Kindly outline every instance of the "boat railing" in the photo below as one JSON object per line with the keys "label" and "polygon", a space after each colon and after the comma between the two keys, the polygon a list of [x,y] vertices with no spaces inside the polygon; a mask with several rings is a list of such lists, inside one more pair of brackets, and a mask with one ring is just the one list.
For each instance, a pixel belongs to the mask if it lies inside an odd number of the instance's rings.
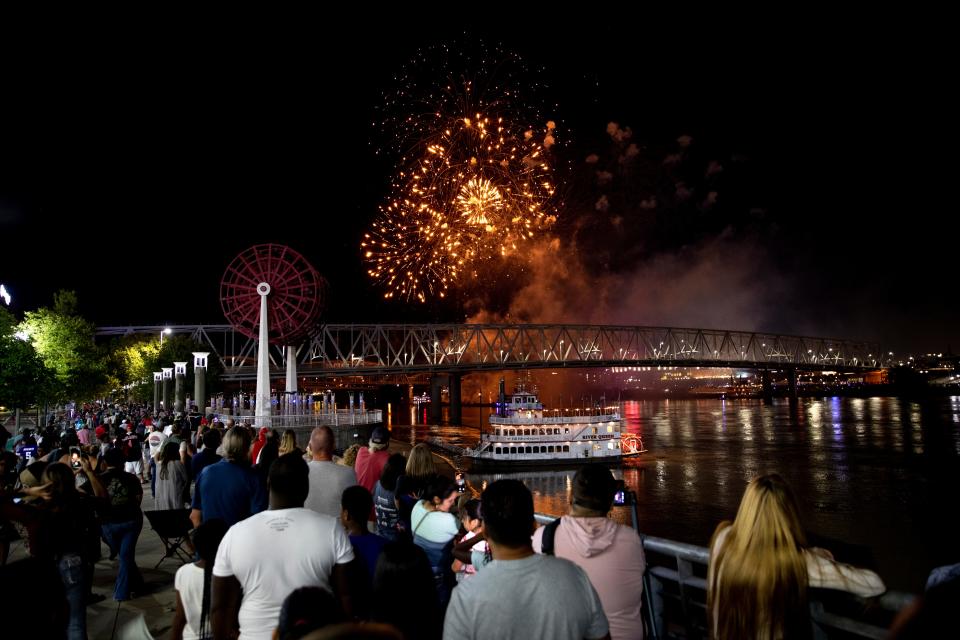
{"label": "boat railing", "polygon": [[579,424],[599,422],[618,421],[620,418],[619,414],[614,413],[612,414],[586,415],[569,417],[552,417],[548,416],[538,417],[530,417],[512,416],[508,417],[491,415],[489,419],[491,424],[503,425],[526,424]]}
{"label": "boat railing", "polygon": [[[644,597],[648,625],[651,629],[650,637],[654,639],[679,638],[699,639],[708,637],[706,604],[706,572],[709,559],[709,548],[641,534],[647,562],[647,574],[643,583],[648,595]],[[815,640],[826,640],[832,638],[859,638],[880,639],[888,637],[888,629],[875,623],[878,618],[890,619],[914,599],[912,594],[891,590],[870,601],[871,619],[829,609],[826,600],[817,599],[815,589],[810,597],[810,608]],[[537,521],[542,525],[551,522],[556,516],[536,514]],[[864,599],[849,594],[851,600],[866,603]]]}

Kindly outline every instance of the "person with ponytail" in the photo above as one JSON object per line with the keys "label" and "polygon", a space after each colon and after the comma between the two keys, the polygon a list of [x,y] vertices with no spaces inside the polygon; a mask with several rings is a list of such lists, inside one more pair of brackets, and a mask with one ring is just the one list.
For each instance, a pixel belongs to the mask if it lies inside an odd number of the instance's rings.
{"label": "person with ponytail", "polygon": [[734,521],[721,523],[711,540],[707,582],[707,603],[712,626],[711,639],[722,640],[748,638],[760,640],[786,640],[812,637],[807,594],[808,587],[843,590],[865,598],[885,592],[885,585],[876,573],[836,562],[828,550],[808,547],[794,496],[786,482],[777,473],[754,478],[748,485]]}
{"label": "person with ponytail", "polygon": [[218,518],[203,522],[193,533],[193,541],[200,559],[195,563],[184,565],[178,569],[175,578],[176,607],[171,636],[171,640],[206,640],[213,637],[210,622],[211,588],[214,562],[221,541],[228,529],[226,523]]}

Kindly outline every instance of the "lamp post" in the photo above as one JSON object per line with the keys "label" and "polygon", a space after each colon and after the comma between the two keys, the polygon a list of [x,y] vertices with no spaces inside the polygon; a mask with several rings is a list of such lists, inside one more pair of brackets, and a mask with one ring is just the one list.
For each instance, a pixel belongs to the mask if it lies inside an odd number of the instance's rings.
{"label": "lamp post", "polygon": [[162,349],[163,342],[163,338],[164,334],[168,334],[172,333],[172,329],[168,327],[165,327],[160,333],[160,346]]}

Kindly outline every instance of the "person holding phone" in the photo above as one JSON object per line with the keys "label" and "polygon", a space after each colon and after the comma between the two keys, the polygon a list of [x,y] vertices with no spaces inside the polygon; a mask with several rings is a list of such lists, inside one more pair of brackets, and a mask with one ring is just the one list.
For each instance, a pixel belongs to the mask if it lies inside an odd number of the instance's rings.
{"label": "person holding phone", "polygon": [[567,559],[575,563],[585,571],[598,594],[610,626],[610,636],[613,640],[629,638],[643,639],[643,626],[641,612],[643,581],[646,564],[642,541],[634,528],[618,524],[607,517],[618,491],[622,489],[607,467],[597,464],[591,464],[580,468],[575,474],[569,514],[543,527],[538,528],[533,537],[534,551]]}

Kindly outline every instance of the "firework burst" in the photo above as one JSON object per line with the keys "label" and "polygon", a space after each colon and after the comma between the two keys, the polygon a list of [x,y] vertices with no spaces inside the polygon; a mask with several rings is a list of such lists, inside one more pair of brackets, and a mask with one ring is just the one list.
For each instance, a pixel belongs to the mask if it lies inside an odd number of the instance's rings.
{"label": "firework burst", "polygon": [[[408,116],[383,119],[396,130],[392,139],[403,152],[389,198],[361,244],[370,277],[385,287],[385,297],[424,301],[434,297],[445,297],[452,286],[488,275],[523,250],[523,245],[556,221],[550,149],[554,142],[555,123],[548,122],[535,130],[526,125],[513,107],[517,94],[506,84],[486,83],[479,97],[474,80],[447,81],[442,90],[427,93],[426,100],[408,83],[388,104],[409,106]],[[500,73],[501,81],[513,75]]]}

